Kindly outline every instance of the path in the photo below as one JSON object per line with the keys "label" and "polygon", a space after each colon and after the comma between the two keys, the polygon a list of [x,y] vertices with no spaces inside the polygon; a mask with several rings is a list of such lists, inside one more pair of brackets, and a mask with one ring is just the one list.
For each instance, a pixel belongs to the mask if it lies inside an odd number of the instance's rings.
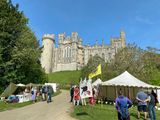
{"label": "path", "polygon": [[0,112],[0,120],[75,120],[75,119],[70,117],[70,115],[69,115],[71,111],[72,105],[73,104],[69,103],[70,98],[69,93],[68,91],[63,90],[61,94],[53,98],[53,102],[52,102],[48,104],[45,102],[40,102],[30,105],[20,108],[12,110],[4,111],[5,112]]}

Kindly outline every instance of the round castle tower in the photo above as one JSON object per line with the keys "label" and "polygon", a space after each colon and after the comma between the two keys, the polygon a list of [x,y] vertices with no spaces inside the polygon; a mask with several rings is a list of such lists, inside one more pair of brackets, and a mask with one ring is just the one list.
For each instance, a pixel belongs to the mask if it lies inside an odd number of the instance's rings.
{"label": "round castle tower", "polygon": [[55,35],[53,34],[45,34],[42,39],[43,41],[42,46],[43,44],[43,49],[41,59],[42,68],[44,68],[46,73],[51,73],[52,71],[52,66],[53,68],[52,64],[53,56],[54,58],[53,54],[55,47]]}

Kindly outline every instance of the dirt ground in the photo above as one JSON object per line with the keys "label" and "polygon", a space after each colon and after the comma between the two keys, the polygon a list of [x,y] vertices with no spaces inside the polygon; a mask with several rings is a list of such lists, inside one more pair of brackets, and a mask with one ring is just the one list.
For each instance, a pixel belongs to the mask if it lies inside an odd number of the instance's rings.
{"label": "dirt ground", "polygon": [[20,108],[12,110],[4,111],[5,112],[0,112],[0,120],[77,120],[71,117],[70,118],[70,114],[73,109],[72,110],[73,106],[71,103],[69,103],[70,100],[69,91],[67,91],[63,90],[61,94],[52,98],[53,100],[53,102],[49,103],[44,102],[40,102],[30,105]]}

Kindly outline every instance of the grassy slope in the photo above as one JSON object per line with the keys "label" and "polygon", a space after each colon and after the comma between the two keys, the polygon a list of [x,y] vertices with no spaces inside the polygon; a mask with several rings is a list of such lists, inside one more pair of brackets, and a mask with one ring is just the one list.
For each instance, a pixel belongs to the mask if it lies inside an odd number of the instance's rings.
{"label": "grassy slope", "polygon": [[[96,105],[94,106],[84,106],[86,107],[82,106],[84,107],[81,106],[75,107],[74,112],[73,111],[72,116],[78,119],[79,120],[117,120],[117,113],[113,105]],[[130,114],[131,118],[129,119],[134,120],[138,120],[136,119],[137,115],[137,107],[134,107],[130,108]],[[160,120],[160,113],[158,110],[157,113],[157,120]],[[143,119],[143,115],[141,115],[142,117]]]}
{"label": "grassy slope", "polygon": [[79,81],[81,71],[60,71],[62,72],[57,72],[49,74],[48,75],[49,82],[53,82],[63,84],[72,84],[70,83],[77,84]]}

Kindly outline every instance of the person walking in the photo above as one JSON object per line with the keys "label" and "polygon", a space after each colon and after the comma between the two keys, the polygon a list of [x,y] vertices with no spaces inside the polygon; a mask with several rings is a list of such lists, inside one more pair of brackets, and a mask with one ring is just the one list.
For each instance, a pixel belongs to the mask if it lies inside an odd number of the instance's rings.
{"label": "person walking", "polygon": [[48,97],[47,102],[47,103],[52,102],[52,100],[53,88],[51,86],[47,86],[48,91],[47,92]]}
{"label": "person walking", "polygon": [[150,102],[148,104],[148,108],[149,116],[150,120],[156,120],[155,105],[156,107],[156,99],[154,95],[155,95],[154,91],[152,90],[148,97],[148,99],[146,101]]}
{"label": "person walking", "polygon": [[147,120],[147,110],[148,112],[147,107],[147,102],[148,96],[145,92],[144,94],[144,91],[141,90],[137,93],[136,98],[138,100],[138,104],[137,108],[138,110],[138,119],[140,119],[140,112],[143,112],[144,114],[144,120]]}
{"label": "person walking", "polygon": [[115,101],[116,105],[116,109],[118,114],[118,120],[130,120],[129,110],[128,110],[132,105],[131,99],[130,101],[127,97],[123,96],[123,94],[121,90],[120,90],[118,94],[119,94]]}

